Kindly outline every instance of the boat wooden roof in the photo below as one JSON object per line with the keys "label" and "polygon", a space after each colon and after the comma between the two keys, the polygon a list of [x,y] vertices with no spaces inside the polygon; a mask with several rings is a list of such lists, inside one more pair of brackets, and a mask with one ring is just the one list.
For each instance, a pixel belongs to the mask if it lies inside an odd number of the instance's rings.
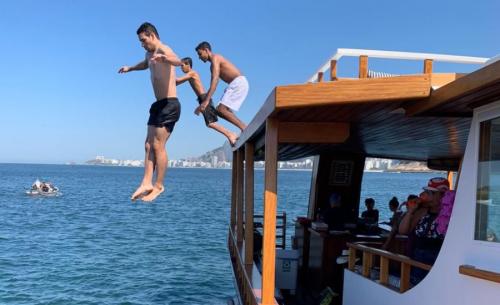
{"label": "boat wooden roof", "polygon": [[313,155],[332,150],[360,153],[375,157],[415,160],[423,160],[445,158],[460,158],[464,152],[472,115],[473,108],[500,99],[500,60],[466,75],[429,73],[382,78],[338,79],[313,83],[279,86],[275,87],[256,115],[241,135],[234,148],[236,150],[244,147],[245,142],[250,141],[254,143],[256,160],[263,160],[266,122],[270,117],[278,120],[278,160],[290,160]]}

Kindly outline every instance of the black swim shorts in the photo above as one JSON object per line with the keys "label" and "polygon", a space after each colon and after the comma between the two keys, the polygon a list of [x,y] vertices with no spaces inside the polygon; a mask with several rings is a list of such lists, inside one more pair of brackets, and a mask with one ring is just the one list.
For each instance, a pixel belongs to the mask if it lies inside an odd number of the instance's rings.
{"label": "black swim shorts", "polygon": [[160,127],[165,127],[169,132],[173,131],[175,124],[179,119],[181,110],[180,104],[177,98],[168,98],[160,100],[153,103],[149,111],[150,115],[147,125],[151,126]]}
{"label": "black swim shorts", "polygon": [[[213,123],[218,121],[217,112],[213,105],[212,99],[210,99],[209,105],[206,107],[204,112],[202,112],[205,122],[207,126],[211,123]],[[204,100],[207,94],[203,94],[198,97],[198,101],[200,105]]]}

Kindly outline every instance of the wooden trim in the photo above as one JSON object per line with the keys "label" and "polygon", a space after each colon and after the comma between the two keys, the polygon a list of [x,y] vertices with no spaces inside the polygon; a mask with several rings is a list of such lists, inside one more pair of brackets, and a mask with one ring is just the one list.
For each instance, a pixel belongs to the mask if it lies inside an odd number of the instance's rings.
{"label": "wooden trim", "polygon": [[262,305],[273,304],[274,300],[275,280],[275,259],[276,221],[277,199],[277,168],[278,146],[278,121],[274,118],[268,118],[266,122],[265,149],[265,159],[266,163],[265,172],[264,212],[263,231],[263,252],[262,275]]}
{"label": "wooden trim", "polygon": [[[429,75],[415,75],[411,76],[402,76],[386,78],[374,78],[355,80],[340,80],[333,82],[312,83],[296,85],[280,86],[275,88],[276,106],[277,109],[282,108],[307,107],[330,105],[335,105],[391,101],[401,102],[401,100],[421,99],[429,97],[431,86]],[[263,124],[264,120],[260,122]]]}
{"label": "wooden trim", "polygon": [[479,269],[474,266],[468,265],[460,265],[459,268],[459,273],[465,275],[485,280],[497,283],[500,283],[500,273],[498,272],[494,272],[482,269]]}
{"label": "wooden trim", "polygon": [[239,149],[241,147],[249,140],[261,131],[264,127],[267,118],[273,113],[275,109],[276,95],[276,88],[270,94],[263,105],[254,117],[253,119],[243,131],[235,144],[233,150]]}
{"label": "wooden trim", "polygon": [[358,76],[360,79],[369,77],[368,76],[368,56],[364,55],[360,55],[362,56],[359,56],[359,76]]}
{"label": "wooden trim", "polygon": [[500,61],[491,64],[471,73],[459,78],[456,80],[432,92],[432,93],[428,98],[411,104],[405,107],[406,115],[411,116],[415,116],[432,109],[453,99],[470,94],[484,87],[486,87],[500,80]]}
{"label": "wooden trim", "polygon": [[279,135],[278,139],[279,143],[342,143],[348,139],[350,130],[350,123],[316,123],[294,122],[279,122]]}
{"label": "wooden trim", "polygon": [[441,87],[450,83],[465,75],[466,74],[454,73],[433,73],[429,76],[431,76],[431,84],[432,88]]}
{"label": "wooden trim", "polygon": [[432,73],[433,65],[433,60],[431,59],[425,59],[424,61],[424,65],[423,72],[424,74],[428,74]]}
{"label": "wooden trim", "polygon": [[355,271],[356,255],[356,249],[351,247],[350,247],[349,251],[348,264],[348,269],[352,271]]}
{"label": "wooden trim", "polygon": [[253,264],[253,252],[254,246],[253,239],[254,223],[253,219],[254,213],[254,146],[252,142],[247,142],[245,145],[245,213],[245,264]]}
{"label": "wooden trim", "polygon": [[230,222],[230,229],[234,229],[236,222],[236,177],[237,179],[236,170],[237,153],[233,151],[232,168],[232,173],[231,178],[232,176],[231,185],[231,201]]}
{"label": "wooden trim", "polygon": [[337,61],[335,60],[331,60],[330,63],[330,80],[333,81],[337,80]]}
{"label": "wooden trim", "polygon": [[317,81],[319,82],[323,82],[323,78],[324,74],[323,72],[318,72]]}
{"label": "wooden trim", "polygon": [[241,244],[243,240],[243,202],[244,196],[243,191],[244,177],[243,166],[244,156],[243,149],[237,149],[237,161],[236,165],[237,169],[236,168],[237,173],[236,186],[236,213],[237,211],[236,220],[237,224],[236,229],[237,240],[238,244]]}

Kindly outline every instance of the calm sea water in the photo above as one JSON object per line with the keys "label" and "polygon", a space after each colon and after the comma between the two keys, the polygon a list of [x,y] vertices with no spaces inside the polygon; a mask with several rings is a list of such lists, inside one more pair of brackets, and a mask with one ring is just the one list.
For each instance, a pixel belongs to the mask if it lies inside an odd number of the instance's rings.
{"label": "calm sea water", "polygon": [[[166,191],[154,204],[132,203],[128,198],[140,181],[143,170],[139,168],[48,165],[0,164],[0,304],[225,304],[227,298],[234,295],[231,269],[226,246],[230,197],[230,171],[210,169],[168,169]],[[363,182],[363,198],[369,196],[375,198],[382,220],[389,217],[387,202],[394,194],[402,201],[407,194],[417,192],[433,174],[405,174],[367,173]],[[287,209],[289,232],[293,232],[293,220],[297,216],[306,215],[311,174],[307,171],[281,171],[278,178],[279,210]],[[24,192],[36,178],[52,181],[64,194],[56,198],[39,198],[27,196]],[[256,171],[256,213],[260,211],[263,189],[263,171]]]}

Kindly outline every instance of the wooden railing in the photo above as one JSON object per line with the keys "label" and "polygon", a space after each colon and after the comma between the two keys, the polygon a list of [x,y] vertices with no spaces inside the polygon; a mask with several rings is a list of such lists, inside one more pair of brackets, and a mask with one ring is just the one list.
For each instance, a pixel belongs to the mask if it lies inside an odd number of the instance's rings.
{"label": "wooden railing", "polygon": [[[282,215],[277,215],[276,217],[277,221],[281,219],[281,223],[276,225],[276,232],[278,233],[278,230],[281,230],[281,234],[276,234],[276,247],[278,248],[285,249],[286,247],[286,223],[287,219],[286,216],[286,212],[283,212]],[[260,222],[254,221],[254,228],[258,228],[260,223],[260,227],[262,227],[262,222]],[[254,219],[263,219],[263,215],[254,215]],[[280,243],[277,242],[280,241]]]}
{"label": "wooden railing", "polygon": [[355,271],[355,266],[357,255],[357,251],[362,251],[362,275],[365,277],[370,278],[371,272],[375,257],[380,257],[380,266],[379,283],[386,286],[389,286],[389,265],[390,261],[394,261],[400,263],[400,283],[399,291],[402,293],[406,291],[410,288],[410,272],[412,267],[419,268],[425,270],[430,270],[432,266],[413,260],[406,256],[367,246],[367,245],[359,243],[347,243],[349,250],[348,270]]}
{"label": "wooden railing", "polygon": [[[243,261],[242,257],[237,245],[237,241],[234,233],[232,229],[233,228],[229,228],[228,245],[232,262],[235,278],[242,301],[245,305],[259,305],[258,301],[253,289],[252,284],[251,278],[246,266]],[[250,268],[252,267],[250,264]]]}
{"label": "wooden railing", "polygon": [[338,79],[337,74],[337,61],[346,56],[359,58],[359,78],[366,78],[368,75],[368,57],[385,59],[416,60],[423,61],[423,73],[426,74],[432,73],[432,66],[434,61],[458,63],[459,64],[485,64],[488,60],[488,58],[449,55],[425,53],[403,52],[389,51],[354,49],[347,49],[339,48],[335,54],[312,75],[306,82],[322,82],[324,78],[324,73],[328,70],[330,70],[330,80],[333,81]]}

